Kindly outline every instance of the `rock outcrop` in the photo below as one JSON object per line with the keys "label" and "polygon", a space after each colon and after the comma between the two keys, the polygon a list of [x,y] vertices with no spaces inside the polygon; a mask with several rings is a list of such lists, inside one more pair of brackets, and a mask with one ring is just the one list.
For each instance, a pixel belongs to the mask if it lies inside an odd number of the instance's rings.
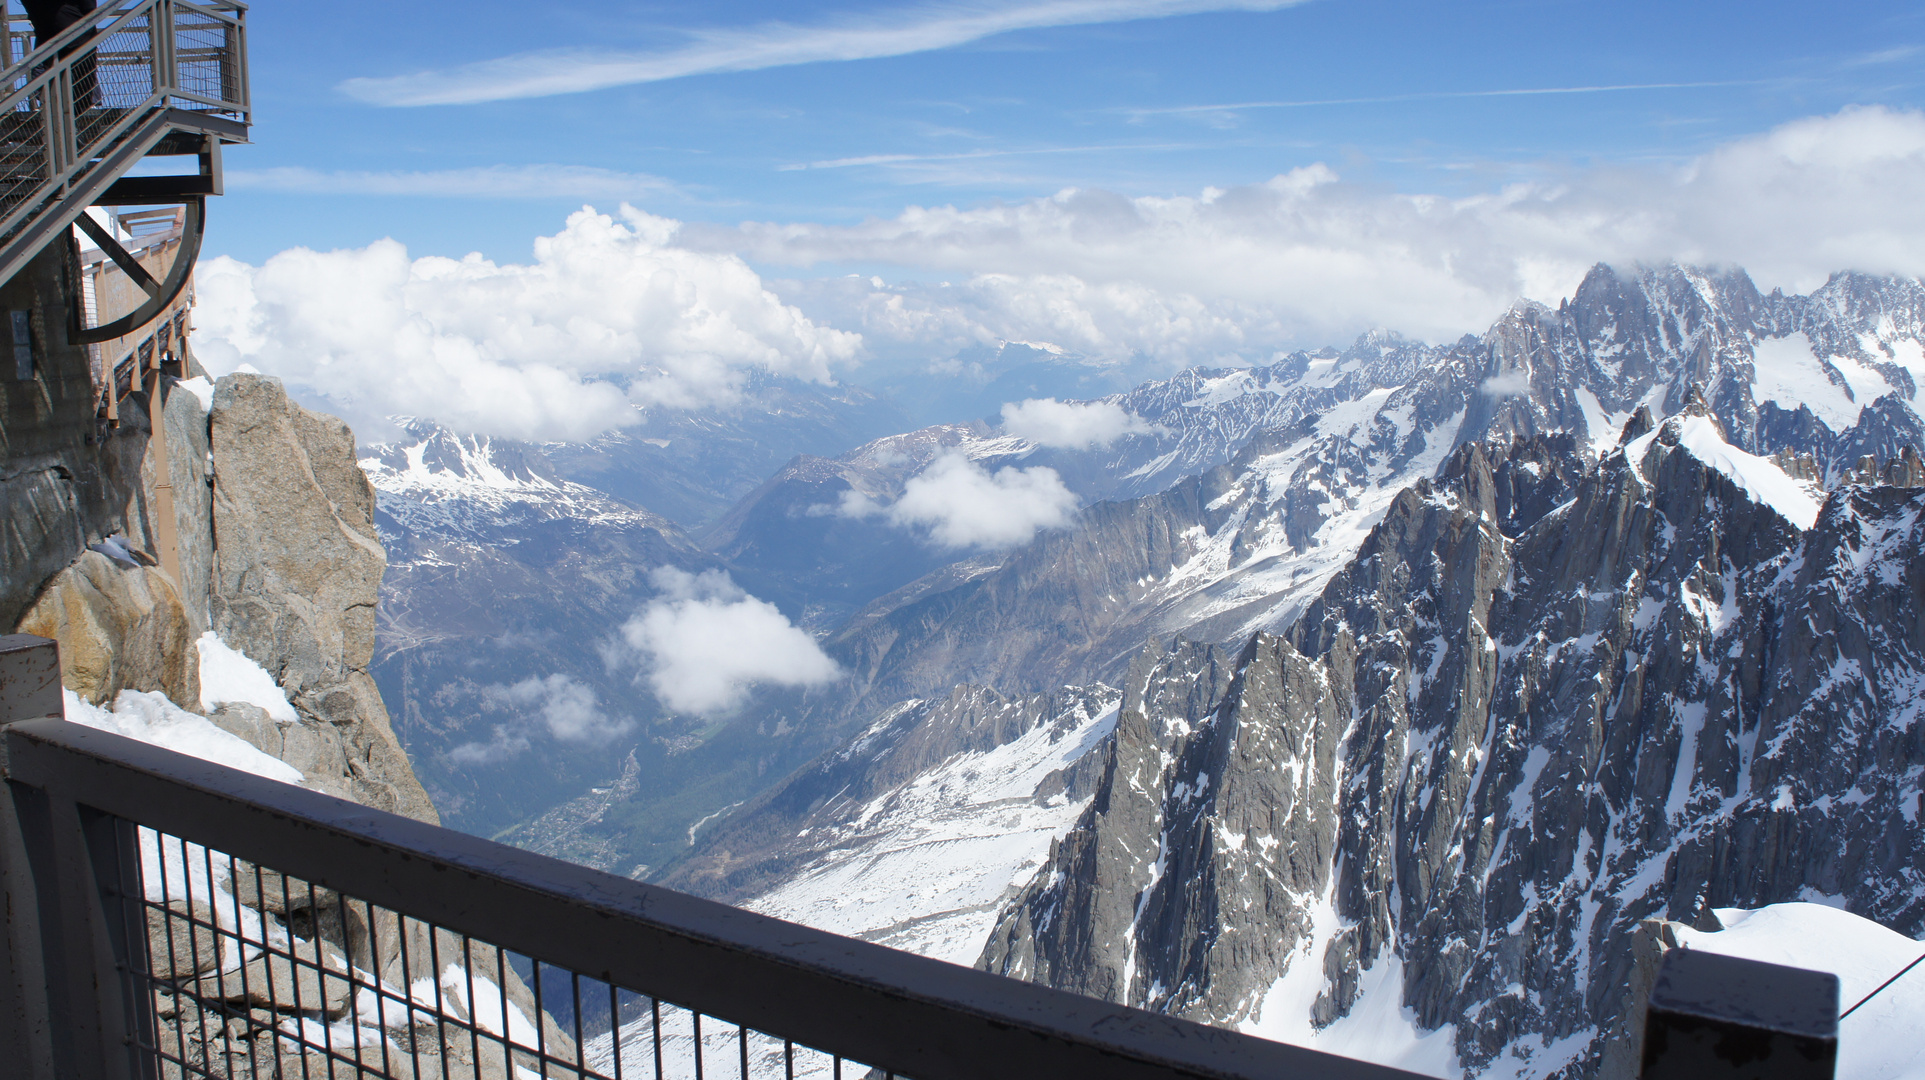
{"label": "rock outcrop", "polygon": [[[374,651],[377,601],[385,557],[373,526],[374,492],[356,461],[353,433],[339,419],[308,411],[290,400],[277,379],[240,373],[220,379],[209,423],[214,477],[211,502],[214,555],[207,611],[210,625],[226,643],[265,667],[307,721],[325,724],[337,733],[348,771],[345,780],[356,801],[428,821],[439,819],[393,734],[381,696],[367,670]],[[262,742],[261,748],[272,754],[282,749]]]}
{"label": "rock outcrop", "polygon": [[200,697],[194,625],[177,584],[164,571],[146,565],[123,565],[100,551],[88,550],[52,581],[13,631],[59,640],[63,684],[91,704],[110,703],[122,690],[159,690],[187,709],[197,707]]}
{"label": "rock outcrop", "polygon": [[[993,934],[980,962],[989,969],[1119,1001],[1262,1031],[1330,1028],[1360,1010],[1412,1018],[1411,1040],[1448,1028],[1455,1065],[1470,1073],[1592,1076],[1622,1039],[1626,992],[1652,962],[1647,919],[1702,923],[1712,910],[1822,897],[1909,935],[1925,929],[1925,730],[1913,689],[1925,657],[1918,593],[1925,585],[1925,493],[1913,487],[1843,485],[1819,506],[1817,490],[1725,444],[1701,409],[1637,433],[1591,471],[1555,477],[1546,440],[1463,448],[1440,475],[1401,494],[1357,555],[1294,626],[1236,649],[1180,644],[1137,661],[1094,800]],[[1506,471],[1545,485],[1508,515],[1498,498]]]}
{"label": "rock outcrop", "polygon": [[[353,433],[338,419],[304,410],[271,378],[239,373],[218,380],[210,410],[170,378],[164,391],[167,460],[129,458],[121,472],[136,477],[120,515],[74,537],[94,544],[22,603],[18,629],[59,641],[64,685],[90,705],[113,707],[126,694],[156,692],[298,770],[313,790],[433,822],[437,816],[393,733],[368,668],[375,644],[375,609],[386,558],[374,528],[374,493],[356,461]],[[450,1015],[490,1030],[487,999],[467,1000],[478,984],[538,1023],[550,1052],[569,1053],[572,1044],[492,949],[271,872],[246,869],[225,885],[203,885],[193,906],[183,897],[149,919],[150,951],[173,977],[193,980],[194,995],[218,1006],[163,994],[159,1011],[168,1051],[215,1076],[267,1075],[304,1067],[293,1045],[272,1032],[348,1040],[340,1050],[378,1069],[398,1050],[435,1075],[504,1079],[536,1063],[518,1053],[514,1062],[392,1000],[383,1015],[361,1015],[371,996],[350,993],[349,972],[416,993],[409,972],[448,983],[436,996]],[[203,706],[197,639],[207,630],[266,670],[294,706],[291,718],[243,701]],[[240,961],[232,942],[218,949],[207,925],[265,927],[269,950]],[[172,484],[179,576],[158,565],[162,477]],[[124,402],[120,445],[134,449],[146,440],[144,396]],[[305,1067],[333,1076],[343,1067],[311,1053]]]}

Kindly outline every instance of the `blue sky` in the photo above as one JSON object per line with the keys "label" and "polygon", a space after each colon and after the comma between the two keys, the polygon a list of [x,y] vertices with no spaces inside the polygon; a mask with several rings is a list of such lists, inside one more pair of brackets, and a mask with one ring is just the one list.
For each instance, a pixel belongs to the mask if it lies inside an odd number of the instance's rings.
{"label": "blue sky", "polygon": [[[1854,103],[1919,104],[1925,4],[1812,4],[1503,2],[1419,3],[1406,0],[1317,0],[1265,10],[1208,10],[1238,5],[1164,2],[947,4],[576,3],[542,8],[485,0],[454,6],[338,1],[326,4],[263,2],[250,12],[257,143],[228,156],[237,194],[217,207],[209,248],[256,263],[282,248],[357,246],[391,235],[415,252],[517,259],[583,201],[607,208],[622,200],[677,220],[847,223],[919,205],[1022,199],[1077,185],[1133,195],[1175,195],[1256,182],[1314,161],[1395,190],[1458,195],[1586,164],[1683,161],[1725,140]],[[462,78],[462,68],[507,59],[563,78],[613,54],[642,68],[694,68],[687,76],[538,97],[448,105],[382,106],[424,85],[380,81],[437,72],[428,89],[513,87],[498,70]],[[744,71],[702,71],[747,43],[770,63],[814,49],[857,51],[956,43],[892,56],[785,64]],[[1628,86],[1647,88],[1532,95],[1513,91]],[[969,39],[973,28],[1020,27]],[[403,187],[422,195],[368,194]]]}
{"label": "blue sky", "polygon": [[1556,305],[1597,261],[1744,266],[1762,288],[1812,289],[1837,270],[1925,275],[1925,3],[1797,4],[1355,0],[985,0],[921,4],[616,3],[415,5],[338,0],[328,4],[263,3],[250,13],[257,142],[227,155],[228,194],[214,206],[199,282],[198,352],[217,373],[247,362],[370,431],[398,413],[521,438],[580,438],[634,421],[635,408],[700,408],[731,402],[751,369],[828,382],[952,369],[960,354],[1014,340],[1045,345],[1135,379],[1195,364],[1261,364],[1288,349],[1345,343],[1376,326],[1439,342],[1480,331],[1520,297]]}

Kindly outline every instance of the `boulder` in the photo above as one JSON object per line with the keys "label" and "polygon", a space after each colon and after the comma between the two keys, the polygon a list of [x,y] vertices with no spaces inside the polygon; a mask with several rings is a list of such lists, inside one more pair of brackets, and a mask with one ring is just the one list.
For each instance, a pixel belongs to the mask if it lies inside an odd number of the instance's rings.
{"label": "boulder", "polygon": [[150,970],[159,977],[172,979],[191,976],[217,968],[219,961],[217,934],[211,927],[215,923],[214,912],[205,904],[176,899],[170,903],[166,913],[151,907],[147,910]]}
{"label": "boulder", "polygon": [[290,945],[285,937],[268,951],[235,970],[204,978],[195,983],[191,994],[202,999],[254,1006],[286,1012],[339,1014],[347,1005],[350,991],[345,957],[330,945],[294,939]]}
{"label": "boulder", "polygon": [[94,705],[111,701],[122,690],[159,691],[184,708],[199,709],[198,657],[192,626],[176,582],[158,567],[121,565],[100,552],[88,550],[50,582],[18,624],[16,631],[58,640],[63,685]]}

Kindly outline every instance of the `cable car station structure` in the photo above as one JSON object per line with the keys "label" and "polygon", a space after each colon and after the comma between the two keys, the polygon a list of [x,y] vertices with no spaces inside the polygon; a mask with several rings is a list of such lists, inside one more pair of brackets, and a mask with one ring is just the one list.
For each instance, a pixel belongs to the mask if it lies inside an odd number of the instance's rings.
{"label": "cable car station structure", "polygon": [[[250,141],[245,5],[231,0],[111,0],[73,18],[85,0],[57,9],[43,1],[6,0],[4,76],[0,76],[0,408],[0,498],[9,504],[0,520],[0,585],[10,592],[64,567],[92,536],[110,534],[149,452],[165,461],[164,425],[157,424],[162,375],[186,376],[188,310],[208,198],[220,194],[222,147]],[[154,506],[156,559],[173,571],[172,507]],[[147,439],[122,439],[123,403],[136,394],[148,413],[137,426]],[[157,501],[172,497],[164,483]],[[0,623],[20,613],[0,611]]]}

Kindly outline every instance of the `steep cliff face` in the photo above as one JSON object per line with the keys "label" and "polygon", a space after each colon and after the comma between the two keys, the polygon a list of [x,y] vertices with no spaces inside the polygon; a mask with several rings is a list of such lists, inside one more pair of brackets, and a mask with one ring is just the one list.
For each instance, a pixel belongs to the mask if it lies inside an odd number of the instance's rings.
{"label": "steep cliff face", "polygon": [[[210,627],[222,640],[264,667],[287,694],[304,724],[338,742],[346,787],[359,802],[430,821],[439,819],[393,734],[385,705],[368,671],[375,644],[376,610],[385,557],[373,524],[374,491],[356,462],[354,435],[340,419],[308,411],[288,399],[278,380],[241,373],[221,378],[215,390],[211,414],[213,571],[208,606]],[[244,738],[257,731],[263,750],[278,752],[264,726],[237,718],[232,725]]]}
{"label": "steep cliff face", "polygon": [[[211,757],[233,767],[432,822],[437,816],[398,743],[368,669],[375,640],[375,608],[386,559],[374,526],[374,491],[356,461],[354,436],[340,420],[303,409],[273,379],[238,373],[211,385],[165,381],[168,461],[151,454],[129,474],[142,478],[108,528],[115,535],[84,552],[31,599],[18,629],[59,640],[69,719]],[[383,914],[336,901],[332,892],[260,871],[260,890],[219,871],[197,882],[196,916],[214,920],[210,903],[258,909],[261,922],[304,956],[338,973],[351,966],[394,987],[407,984],[406,971],[434,971],[434,957],[471,956],[474,970],[440,972],[453,1014],[467,1016],[466,987],[494,983],[524,1018],[535,1017],[552,1047],[572,1046],[513,973],[502,976],[493,950]],[[260,958],[241,966],[212,948],[169,950],[167,920],[155,916],[149,930],[179,977],[198,977],[197,994],[228,1003],[220,1012],[170,998],[161,1003],[167,1050],[218,1077],[330,1067],[318,1058],[306,1061],[271,1029],[328,1030],[352,1043],[357,1019],[345,982],[272,972]],[[514,1071],[501,1054],[449,1038],[390,1008],[391,1025],[377,1037],[418,1051],[427,1069],[474,1077],[505,1077]],[[178,577],[156,563],[160,476],[172,480],[180,552]],[[249,1011],[268,1034],[229,1023],[231,1014]],[[140,402],[133,401],[121,437],[132,445]],[[259,682],[237,694],[236,671]],[[187,940],[185,924],[171,927],[175,942]],[[165,894],[183,914],[189,900]]]}
{"label": "steep cliff face", "polygon": [[1542,487],[1523,514],[1500,509],[1501,476],[1546,478],[1557,451],[1540,440],[1493,453],[1467,446],[1442,475],[1401,495],[1354,559],[1285,635],[1259,635],[1238,653],[1183,644],[1133,670],[1095,800],[990,937],[984,967],[1102,996],[1312,1042],[1408,1009],[1414,1024],[1376,1050],[1431,1069],[1542,1075],[1591,1072],[1624,1005],[1634,927],[1651,915],[1698,922],[1715,909],[1822,896],[1908,934],[1925,927],[1925,839],[1919,822],[1925,739],[1914,688],[1922,652],[1914,589],[1925,588],[1925,491],[1848,485],[1828,498],[1730,445],[1702,408],[1628,440],[1593,471]]}
{"label": "steep cliff face", "polygon": [[[164,408],[180,564],[179,579],[156,563],[158,498],[156,456],[149,453],[114,539],[83,552],[36,596],[16,628],[60,641],[65,685],[93,705],[111,705],[122,691],[161,692],[182,709],[203,714],[275,757],[291,754],[316,787],[368,804],[434,822],[436,815],[393,734],[382,701],[367,671],[374,644],[374,611],[385,558],[372,527],[373,491],[355,463],[352,435],[341,421],[305,410],[289,400],[276,379],[237,373],[213,386],[211,413],[196,395],[169,379]],[[203,700],[199,638],[206,631],[265,669],[295,708],[276,720],[255,704]]]}

